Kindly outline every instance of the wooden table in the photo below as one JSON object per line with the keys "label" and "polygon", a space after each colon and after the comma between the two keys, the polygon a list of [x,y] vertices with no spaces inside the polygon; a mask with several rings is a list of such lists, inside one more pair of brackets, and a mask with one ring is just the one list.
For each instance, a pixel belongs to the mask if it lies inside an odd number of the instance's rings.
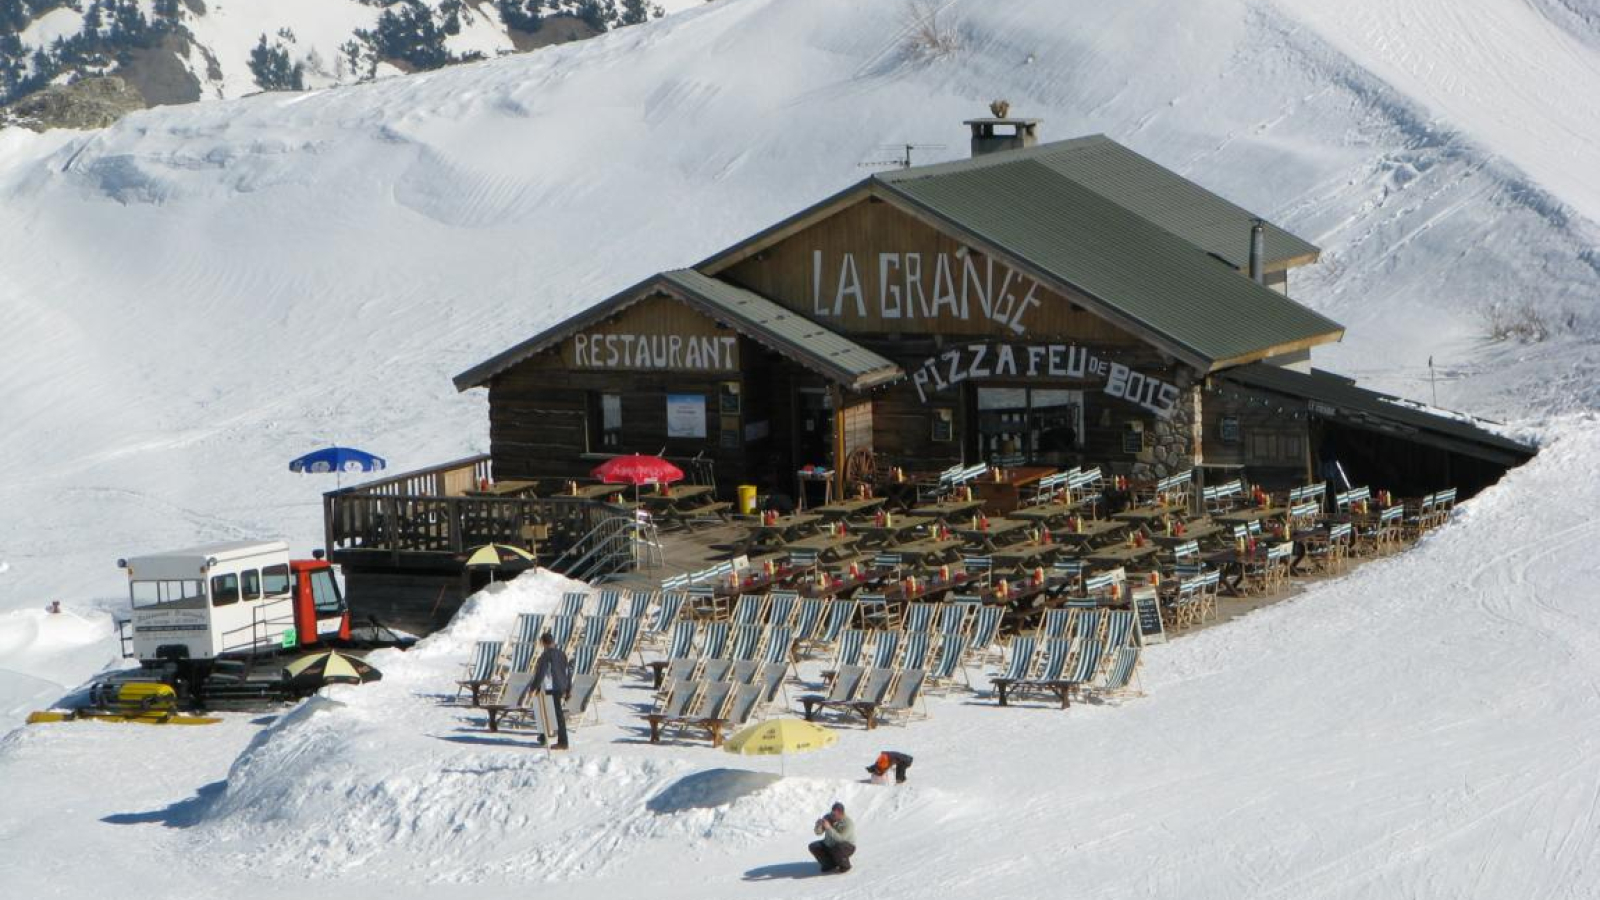
{"label": "wooden table", "polygon": [[1266,557],[1266,546],[1262,543],[1253,551],[1240,551],[1235,548],[1215,551],[1204,556],[1205,561],[1222,570],[1221,586],[1232,596],[1241,596],[1245,594],[1244,583],[1249,565],[1264,564]]}
{"label": "wooden table", "polygon": [[1212,520],[1223,525],[1237,525],[1277,517],[1287,516],[1289,507],[1277,506],[1269,507],[1250,507],[1212,516]]}
{"label": "wooden table", "polygon": [[792,542],[819,533],[823,516],[807,513],[797,513],[781,517],[770,523],[759,523],[748,526],[747,535],[737,544],[737,554],[747,554],[753,551],[778,550]]}
{"label": "wooden table", "polygon": [[1206,523],[1198,525],[1186,526],[1185,531],[1182,535],[1176,534],[1169,535],[1163,534],[1157,534],[1150,537],[1150,541],[1164,549],[1171,549],[1191,541],[1202,542],[1211,538],[1225,533],[1225,529],[1218,525]]}
{"label": "wooden table", "polygon": [[996,551],[991,554],[992,567],[996,569],[1031,569],[1049,566],[1065,549],[1060,543],[1038,543],[1028,542],[1013,545]]}
{"label": "wooden table", "polygon": [[963,527],[953,529],[967,544],[970,549],[989,553],[1029,540],[1031,533],[1043,528],[1039,523],[1018,519],[996,518],[987,520],[987,527]]}
{"label": "wooden table", "polygon": [[1061,543],[1087,550],[1105,542],[1114,539],[1129,527],[1129,523],[1112,520],[1093,520],[1082,523],[1081,530],[1070,530],[1052,531],[1052,537]]}
{"label": "wooden table", "polygon": [[950,500],[918,506],[907,510],[903,515],[929,519],[941,522],[971,518],[983,505],[983,501],[976,499],[972,500]]}
{"label": "wooden table", "polygon": [[1114,514],[1113,519],[1139,525],[1149,525],[1179,511],[1172,507],[1153,505],[1142,505],[1128,508]]}
{"label": "wooden table", "polygon": [[912,567],[933,568],[957,561],[963,542],[958,540],[943,540],[928,538],[897,546],[892,552],[899,553]]}
{"label": "wooden table", "polygon": [[539,483],[532,480],[507,480],[490,484],[486,487],[469,489],[464,492],[466,496],[483,497],[514,497],[532,493]]}
{"label": "wooden table", "polygon": [[689,519],[698,513],[721,512],[727,505],[717,503],[711,499],[715,488],[708,485],[688,485],[674,488],[668,493],[655,492],[641,495],[640,502],[652,515],[666,522],[676,522],[683,525],[686,530],[694,531]]}
{"label": "wooden table", "polygon": [[1037,522],[1048,526],[1053,530],[1061,528],[1071,516],[1090,505],[1088,500],[1080,500],[1021,507],[1011,512],[1008,517]]}
{"label": "wooden table", "polygon": [[603,500],[611,496],[620,495],[633,490],[630,486],[621,484],[588,484],[577,486],[575,491],[571,493],[563,493],[564,496],[575,496],[592,500]]}
{"label": "wooden table", "polygon": [[916,532],[928,525],[926,520],[908,517],[898,514],[893,514],[896,518],[889,524],[884,525],[870,524],[850,525],[850,531],[862,536],[862,548],[891,550],[898,545],[915,539]]}
{"label": "wooden table", "polygon": [[826,522],[844,521],[874,511],[886,503],[887,497],[872,497],[838,501],[814,508],[810,511]]}
{"label": "wooden table", "polygon": [[1056,471],[1053,467],[1036,467],[997,468],[970,483],[976,498],[982,500],[984,512],[993,516],[1008,515],[1022,505],[1022,490]]}
{"label": "wooden table", "polygon": [[1125,567],[1155,555],[1160,549],[1156,544],[1147,543],[1142,546],[1120,545],[1093,550],[1087,554],[1087,559],[1093,563],[1114,567]]}
{"label": "wooden table", "polygon": [[784,546],[786,550],[816,550],[819,562],[837,562],[854,553],[861,539],[858,535],[851,533],[842,536],[823,533],[790,542]]}

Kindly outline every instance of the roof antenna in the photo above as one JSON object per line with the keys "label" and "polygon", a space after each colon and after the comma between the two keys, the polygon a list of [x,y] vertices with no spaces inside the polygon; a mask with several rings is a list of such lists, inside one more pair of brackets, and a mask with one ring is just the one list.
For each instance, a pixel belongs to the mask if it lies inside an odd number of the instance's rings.
{"label": "roof antenna", "polygon": [[910,168],[914,151],[946,149],[946,145],[929,143],[907,143],[899,145],[882,145],[876,149],[883,151],[896,151],[900,154],[898,158],[873,160],[857,164],[862,168],[887,168],[891,167]]}

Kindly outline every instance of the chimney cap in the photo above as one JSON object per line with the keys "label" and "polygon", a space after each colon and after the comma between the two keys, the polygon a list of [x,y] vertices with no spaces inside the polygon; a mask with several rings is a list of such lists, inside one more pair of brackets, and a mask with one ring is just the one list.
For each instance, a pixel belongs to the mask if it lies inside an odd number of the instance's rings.
{"label": "chimney cap", "polygon": [[968,125],[1019,124],[1032,126],[1041,123],[1043,119],[1033,118],[1020,118],[1014,117],[998,118],[986,117],[963,120],[963,124]]}

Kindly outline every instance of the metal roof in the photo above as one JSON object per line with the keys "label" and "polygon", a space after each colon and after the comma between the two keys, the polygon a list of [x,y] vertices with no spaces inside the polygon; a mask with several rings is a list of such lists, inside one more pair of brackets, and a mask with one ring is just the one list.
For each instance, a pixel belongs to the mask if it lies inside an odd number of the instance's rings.
{"label": "metal roof", "polygon": [[904,373],[895,363],[751,291],[687,268],[655,275],[464,372],[453,379],[458,391],[475,387],[588,326],[613,316],[643,299],[659,294],[670,296],[797,363],[853,389],[869,389],[899,379]]}
{"label": "metal roof", "polygon": [[[1103,135],[1093,135],[1021,149],[988,154],[974,158],[880,174],[877,178],[886,182],[938,176],[968,170],[1032,161],[1096,193],[1242,270],[1248,265],[1251,224],[1259,217]],[[1315,260],[1320,250],[1315,246],[1267,221],[1265,225],[1265,267],[1269,270]]]}
{"label": "metal roof", "polygon": [[1487,430],[1470,417],[1431,409],[1423,405],[1359,387],[1350,378],[1319,370],[1309,374],[1271,365],[1258,363],[1232,369],[1220,376],[1244,385],[1310,401],[1313,415],[1359,427],[1407,434],[1452,451],[1506,465],[1520,465],[1538,452],[1536,448]]}
{"label": "metal roof", "polygon": [[1040,152],[1056,145],[997,153],[958,163],[909,169],[873,177],[889,194],[940,220],[948,230],[992,247],[1057,282],[1076,288],[1098,302],[1101,314],[1204,371],[1335,340],[1342,336],[1343,327],[1223,264],[1202,247],[1058,171]]}

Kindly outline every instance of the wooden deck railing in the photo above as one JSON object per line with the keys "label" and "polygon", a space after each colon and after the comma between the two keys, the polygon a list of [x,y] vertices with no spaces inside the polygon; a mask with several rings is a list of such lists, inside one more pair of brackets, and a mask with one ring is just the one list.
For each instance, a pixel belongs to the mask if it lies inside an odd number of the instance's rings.
{"label": "wooden deck railing", "polygon": [[562,496],[524,498],[465,496],[465,492],[491,477],[489,456],[477,456],[324,494],[325,546],[333,562],[349,562],[386,555],[391,565],[440,563],[487,543],[503,543],[526,547],[537,543],[541,557],[548,559],[560,553],[607,518],[625,513],[624,509],[598,501]]}

